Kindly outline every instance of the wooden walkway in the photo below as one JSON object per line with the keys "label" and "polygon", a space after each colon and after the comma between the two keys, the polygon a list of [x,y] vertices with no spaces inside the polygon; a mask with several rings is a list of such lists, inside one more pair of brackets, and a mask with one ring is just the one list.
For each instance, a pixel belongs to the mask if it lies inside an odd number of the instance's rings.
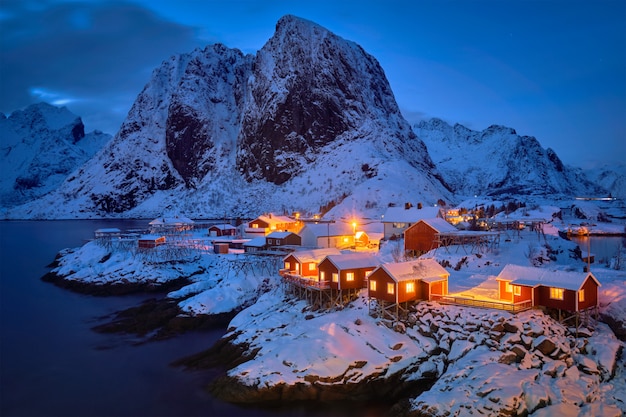
{"label": "wooden walkway", "polygon": [[431,295],[431,301],[436,301],[441,304],[460,305],[481,308],[485,308],[503,310],[515,313],[531,309],[532,305],[531,301],[526,301],[515,303],[510,303],[475,299],[462,297],[435,295]]}

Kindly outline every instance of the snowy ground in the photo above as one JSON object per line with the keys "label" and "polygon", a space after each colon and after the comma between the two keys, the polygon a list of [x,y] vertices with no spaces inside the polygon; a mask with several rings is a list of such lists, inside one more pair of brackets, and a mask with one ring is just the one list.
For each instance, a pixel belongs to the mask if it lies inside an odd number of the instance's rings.
{"label": "snowy ground", "polygon": [[[194,283],[168,295],[178,301],[184,315],[216,314],[243,309],[230,323],[228,336],[252,352],[258,350],[254,358],[230,370],[229,375],[245,385],[268,388],[283,384],[336,384],[357,383],[397,375],[406,381],[436,378],[434,385],[425,392],[417,392],[411,400],[411,412],[433,415],[463,415],[474,409],[486,415],[529,412],[532,417],[554,415],[577,416],[618,416],[626,414],[626,374],[623,345],[604,323],[596,323],[578,334],[538,311],[529,311],[515,315],[502,311],[423,303],[418,304],[405,325],[392,329],[370,314],[365,291],[343,310],[312,311],[305,301],[291,299],[285,295],[277,274],[267,270],[267,265],[251,263],[244,268],[240,262],[246,255],[218,255],[196,252],[186,254],[185,262],[153,262],[127,251],[109,251],[94,241],[79,248],[66,252],[55,271],[68,279],[99,283],[121,283],[134,280],[164,280],[188,276]],[[582,271],[583,262],[571,256],[575,243],[558,238],[557,227],[547,226],[542,234],[526,230],[504,234],[498,245],[478,254],[462,247],[440,248],[424,256],[450,262],[449,293],[492,299],[497,297],[495,277],[507,263]],[[626,273],[593,264],[592,271],[601,283],[600,304],[602,312],[626,322]],[[383,260],[392,261],[393,243],[389,243],[380,250]]]}

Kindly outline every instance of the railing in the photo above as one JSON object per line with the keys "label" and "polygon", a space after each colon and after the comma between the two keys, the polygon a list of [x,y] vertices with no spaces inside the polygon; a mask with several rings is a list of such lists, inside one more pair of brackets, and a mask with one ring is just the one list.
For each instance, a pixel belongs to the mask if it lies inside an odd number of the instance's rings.
{"label": "railing", "polygon": [[287,282],[304,288],[325,289],[330,289],[330,281],[318,281],[317,279],[304,277],[300,275],[294,274],[286,270],[282,269],[278,272],[283,278]]}
{"label": "railing", "polygon": [[444,304],[464,305],[481,308],[487,308],[503,310],[515,313],[527,310],[532,308],[532,301],[524,301],[516,303],[496,302],[497,301],[478,300],[469,298],[437,295],[431,295],[431,300]]}

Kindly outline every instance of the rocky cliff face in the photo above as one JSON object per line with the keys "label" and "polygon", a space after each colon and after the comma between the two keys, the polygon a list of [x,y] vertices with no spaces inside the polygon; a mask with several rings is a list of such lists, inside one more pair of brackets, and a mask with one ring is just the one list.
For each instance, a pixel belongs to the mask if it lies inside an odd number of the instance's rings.
{"label": "rocky cliff face", "polygon": [[606,193],[601,188],[591,183],[579,169],[564,165],[552,149],[544,149],[534,137],[518,135],[515,130],[504,126],[493,125],[482,131],[473,131],[459,124],[451,125],[439,119],[425,120],[413,126],[415,133],[426,143],[429,153],[446,181],[458,195],[548,195],[553,194],[572,195]]}
{"label": "rocky cliff face", "polygon": [[80,117],[72,113],[65,107],[59,108],[46,103],[39,103],[14,112],[7,117],[0,113],[0,173],[0,207],[12,207],[36,199],[58,187],[65,178],[88,159],[112,137],[96,130],[85,135],[85,128]]}
{"label": "rocky cliff face", "polygon": [[[150,80],[137,98],[120,130],[110,144],[66,181],[49,201],[23,208],[30,217],[156,216],[166,209],[175,208],[192,216],[254,215],[260,211],[279,210],[315,211],[322,206],[336,205],[358,190],[374,192],[376,201],[415,199],[434,200],[450,197],[424,146],[401,115],[383,71],[377,61],[356,44],[342,39],[314,23],[286,15],[278,22],[275,34],[254,57],[218,44],[172,57],[154,71]],[[386,203],[369,201],[369,209],[383,211]]]}

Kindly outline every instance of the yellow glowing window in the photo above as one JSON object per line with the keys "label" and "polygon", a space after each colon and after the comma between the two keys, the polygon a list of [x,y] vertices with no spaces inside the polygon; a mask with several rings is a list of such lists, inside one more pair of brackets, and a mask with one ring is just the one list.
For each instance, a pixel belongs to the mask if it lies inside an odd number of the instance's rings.
{"label": "yellow glowing window", "polygon": [[332,276],[332,281],[334,282],[338,282],[338,273],[333,273]]}
{"label": "yellow glowing window", "polygon": [[259,227],[259,225],[255,223],[253,223],[252,226],[252,228],[258,229]]}
{"label": "yellow glowing window", "polygon": [[520,296],[521,294],[521,287],[518,285],[513,285],[512,287],[514,295],[516,296]]}
{"label": "yellow glowing window", "polygon": [[370,281],[369,283],[369,287],[370,291],[371,291],[375,292],[377,287],[376,285],[376,281]]}
{"label": "yellow glowing window", "polygon": [[308,270],[311,271],[315,271],[316,269],[316,264],[314,263],[309,263],[308,266]]}
{"label": "yellow glowing window", "polygon": [[414,293],[415,291],[415,283],[413,282],[407,282],[406,285],[406,292],[409,293]]}
{"label": "yellow glowing window", "polygon": [[348,243],[349,242],[349,238],[348,237],[344,237],[343,240],[344,243]]}
{"label": "yellow glowing window", "polygon": [[550,298],[553,299],[559,300],[563,300],[563,298],[564,290],[561,288],[557,288],[551,287],[550,290]]}
{"label": "yellow glowing window", "polygon": [[290,270],[291,266],[290,262],[285,262],[285,269]]}
{"label": "yellow glowing window", "polygon": [[580,302],[584,302],[585,300],[585,294],[584,289],[581,289],[578,293],[578,301]]}
{"label": "yellow glowing window", "polygon": [[392,283],[388,283],[387,286],[387,293],[390,294],[395,294],[395,285]]}
{"label": "yellow glowing window", "polygon": [[324,271],[320,271],[320,281],[325,281],[325,273]]}
{"label": "yellow glowing window", "polygon": [[354,281],[354,272],[347,272],[346,275],[346,281]]}
{"label": "yellow glowing window", "polygon": [[295,271],[298,273],[300,269],[300,265],[299,263],[295,263]]}
{"label": "yellow glowing window", "polygon": [[505,292],[509,293],[513,292],[513,287],[511,283],[509,282],[506,283]]}

